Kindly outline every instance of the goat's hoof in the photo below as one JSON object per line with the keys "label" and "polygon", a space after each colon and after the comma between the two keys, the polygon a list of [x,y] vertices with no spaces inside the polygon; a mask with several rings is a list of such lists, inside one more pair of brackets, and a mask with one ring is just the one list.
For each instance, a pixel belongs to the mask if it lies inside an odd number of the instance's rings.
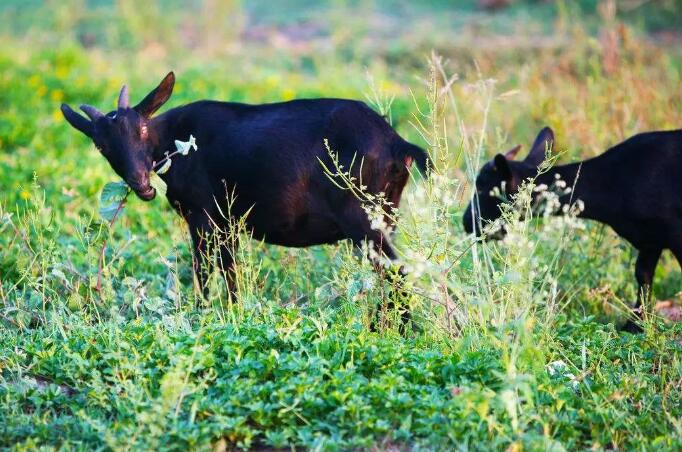
{"label": "goat's hoof", "polygon": [[640,324],[632,320],[627,320],[626,323],[619,330],[633,334],[643,333],[643,329]]}

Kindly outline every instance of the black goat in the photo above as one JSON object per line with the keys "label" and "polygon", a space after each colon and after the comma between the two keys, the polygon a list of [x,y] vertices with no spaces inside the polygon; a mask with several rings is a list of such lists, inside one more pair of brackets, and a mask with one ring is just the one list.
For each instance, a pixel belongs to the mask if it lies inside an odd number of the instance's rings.
{"label": "black goat", "polygon": [[155,118],[150,118],[171,96],[175,78],[172,72],[135,107],[129,108],[127,88],[123,87],[119,96],[118,109],[105,115],[93,107],[85,105],[80,107],[90,120],[80,115],[64,104],[60,107],[68,122],[91,139],[119,176],[123,178],[141,199],[149,201],[157,194],[150,184],[151,165],[164,159],[164,153],[174,149],[174,140],[187,140],[190,134],[195,136],[200,150],[174,161],[169,171],[161,176],[167,185],[167,197],[173,207],[188,223],[194,249],[194,268],[200,285],[203,289],[210,269],[209,256],[217,255],[221,269],[229,272],[233,264],[231,251],[220,236],[215,250],[208,237],[224,235],[228,225],[227,195],[233,192],[236,196],[229,210],[231,217],[239,218],[247,214],[246,222],[255,237],[269,243],[293,247],[303,247],[349,239],[358,246],[368,238],[377,252],[393,260],[396,255],[380,232],[372,229],[360,202],[350,191],[339,189],[326,175],[320,162],[333,169],[325,139],[347,171],[355,161],[354,174],[371,194],[385,193],[392,206],[386,208],[386,214],[397,207],[413,161],[424,172],[429,164],[424,150],[403,140],[381,117],[362,102],[338,99],[313,99],[258,105],[209,101],[200,101],[171,109]]}
{"label": "black goat", "polygon": [[[558,166],[538,175],[538,165],[545,159],[546,151],[554,142],[554,131],[546,127],[539,134],[525,159],[521,162],[513,160],[520,147],[516,147],[504,155],[498,154],[480,170],[476,182],[476,195],[468,206],[463,218],[465,230],[481,236],[482,220],[490,221],[499,218],[501,200],[491,194],[496,186],[510,195],[514,194],[523,180],[534,179],[537,184],[552,185],[557,174],[574,191],[559,197],[562,205],[580,200],[585,204],[580,216],[607,224],[637,249],[639,253],[636,263],[635,274],[639,289],[635,310],[641,317],[641,304],[650,298],[655,268],[663,250],[669,248],[682,266],[682,157],[682,130],[649,132],[636,135],[595,157],[581,162]],[[623,329],[633,332],[641,331],[641,326],[629,319]]]}

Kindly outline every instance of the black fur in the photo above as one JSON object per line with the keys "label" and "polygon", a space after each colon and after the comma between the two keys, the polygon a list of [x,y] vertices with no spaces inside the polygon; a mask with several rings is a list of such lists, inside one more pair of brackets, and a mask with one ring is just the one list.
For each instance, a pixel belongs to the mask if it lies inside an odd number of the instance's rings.
{"label": "black fur", "polygon": [[336,99],[313,99],[258,105],[210,101],[200,101],[172,109],[154,118],[150,117],[171,96],[175,76],[171,73],[135,108],[127,107],[127,90],[122,90],[117,111],[102,116],[90,107],[81,107],[92,120],[88,120],[62,104],[63,115],[76,128],[92,139],[115,170],[143,200],[151,200],[155,194],[148,181],[152,163],[162,160],[165,152],[175,150],[174,139],[186,141],[191,134],[196,137],[198,151],[174,158],[169,172],[161,176],[167,184],[167,198],[176,211],[187,221],[194,245],[194,266],[200,285],[204,286],[210,263],[205,257],[219,250],[219,262],[223,270],[230,270],[233,262],[229,249],[223,244],[218,250],[211,250],[206,237],[215,233],[220,238],[227,226],[227,194],[234,193],[236,198],[229,212],[233,218],[248,214],[246,221],[255,238],[283,246],[303,247],[349,239],[358,246],[366,239],[372,240],[376,250],[392,259],[396,256],[380,232],[373,230],[359,201],[351,192],[336,187],[324,173],[320,160],[329,168],[333,168],[325,143],[325,138],[347,171],[354,158],[353,172],[373,195],[384,191],[396,209],[409,175],[408,169],[413,159],[423,172],[428,168],[428,157],[422,149],[403,140],[381,116],[359,101]]}
{"label": "black fur", "polygon": [[[682,149],[682,130],[649,132],[636,135],[613,147],[597,157],[580,162],[554,167],[538,176],[537,166],[544,160],[546,148],[554,143],[554,133],[547,127],[540,132],[525,161],[515,161],[508,155],[499,154],[482,168],[477,178],[478,206],[475,198],[467,208],[463,219],[466,231],[481,234],[481,221],[490,221],[500,216],[499,200],[489,195],[490,191],[504,182],[508,193],[513,194],[523,180],[534,177],[536,184],[551,185],[557,174],[571,187],[575,185],[574,192],[561,198],[562,204],[582,200],[585,206],[580,216],[607,224],[638,250],[635,274],[639,289],[635,310],[641,315],[641,304],[650,298],[655,268],[663,250],[670,250],[682,266]],[[640,327],[630,320],[625,326],[626,330],[637,331]]]}

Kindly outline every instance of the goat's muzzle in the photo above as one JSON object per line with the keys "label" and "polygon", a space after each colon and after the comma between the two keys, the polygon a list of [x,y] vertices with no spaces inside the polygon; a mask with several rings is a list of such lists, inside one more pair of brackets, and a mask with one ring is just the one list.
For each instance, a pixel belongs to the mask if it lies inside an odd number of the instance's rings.
{"label": "goat's muzzle", "polygon": [[150,201],[154,199],[156,195],[156,191],[149,183],[143,184],[129,183],[129,185],[139,198],[145,201]]}
{"label": "goat's muzzle", "polygon": [[142,200],[146,201],[150,201],[154,199],[156,195],[156,191],[153,187],[149,187],[143,191],[136,191],[136,193]]}
{"label": "goat's muzzle", "polygon": [[500,226],[500,227],[493,231],[484,234],[480,234],[477,236],[484,236],[485,241],[493,240],[497,241],[498,240],[503,240],[507,234],[506,230],[504,226]]}
{"label": "goat's muzzle", "polygon": [[467,207],[463,216],[463,224],[465,232],[469,234],[476,232],[476,235],[479,236],[480,234],[480,228],[477,227],[478,225],[474,223],[473,213],[473,209],[471,205],[467,206]]}

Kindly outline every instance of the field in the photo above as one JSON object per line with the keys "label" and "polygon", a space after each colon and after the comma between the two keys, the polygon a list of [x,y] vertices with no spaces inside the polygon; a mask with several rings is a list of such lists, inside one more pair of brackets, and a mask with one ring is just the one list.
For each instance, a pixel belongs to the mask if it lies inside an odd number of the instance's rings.
{"label": "field", "polygon": [[[504,450],[682,450],[682,327],[653,305],[682,305],[682,276],[676,260],[666,253],[656,271],[655,300],[647,307],[641,335],[618,331],[636,297],[634,250],[607,227],[568,216],[549,216],[530,206],[530,185],[507,213],[509,234],[504,241],[479,242],[464,232],[461,219],[476,171],[491,156],[522,143],[522,156],[544,124],[557,131],[556,159],[562,163],[590,157],[640,131],[682,128],[682,4],[678,1],[517,1],[497,11],[482,10],[475,0],[418,2],[379,0],[193,1],[7,0],[0,9],[0,449],[127,449]],[[69,126],[58,109],[62,102],[113,109],[121,84],[128,83],[133,103],[138,101],[172,69],[179,79],[166,109],[204,98],[260,103],[307,97],[360,98],[386,116],[403,137],[429,150],[435,169],[427,179],[415,172],[404,193],[393,241],[409,274],[406,284],[414,323],[404,335],[389,321],[370,331],[374,310],[394,295],[388,280],[377,275],[365,255],[347,243],[293,250],[249,240],[245,230],[237,254],[237,298],[230,298],[217,274],[207,301],[194,289],[188,228],[161,196],[148,204],[131,196],[120,218],[110,225],[99,214],[101,188],[118,178],[90,141]]]}

